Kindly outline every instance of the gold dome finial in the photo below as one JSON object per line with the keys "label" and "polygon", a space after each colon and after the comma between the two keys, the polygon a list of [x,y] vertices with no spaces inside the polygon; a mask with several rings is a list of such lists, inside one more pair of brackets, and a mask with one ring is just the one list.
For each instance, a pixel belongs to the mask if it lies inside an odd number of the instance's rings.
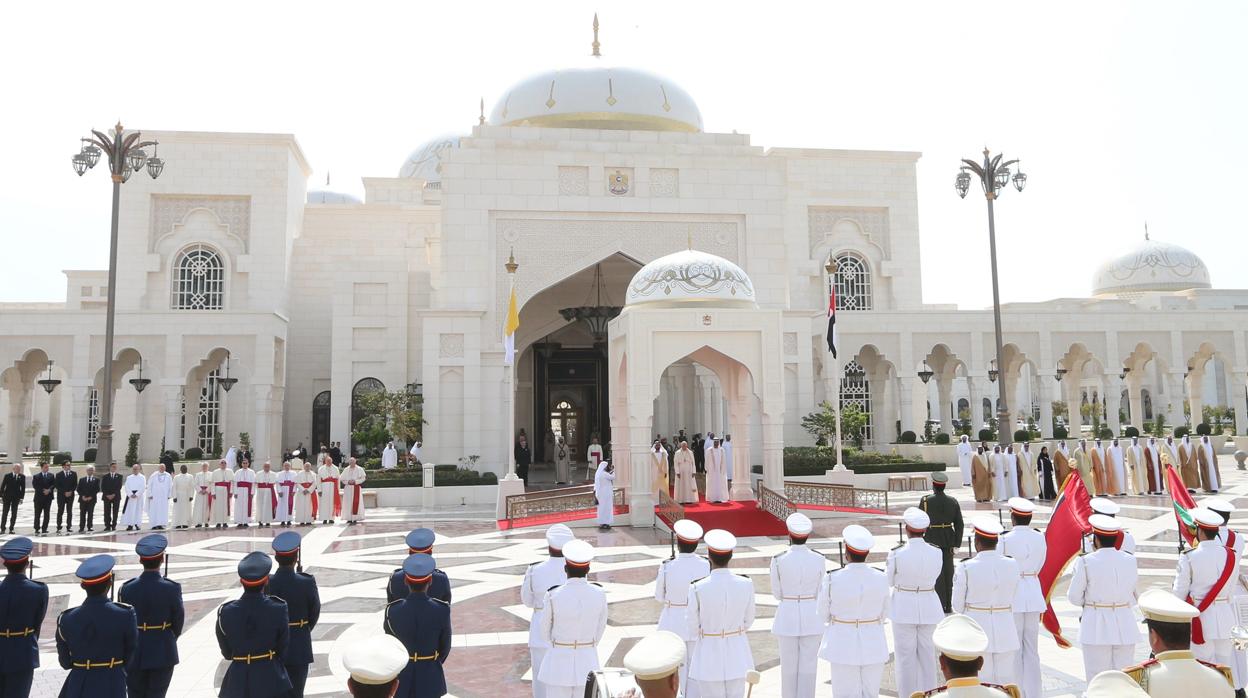
{"label": "gold dome finial", "polygon": [[600,44],[598,36],[599,30],[599,22],[597,14],[595,12],[593,20],[593,31],[592,54],[594,56],[601,56],[600,51]]}
{"label": "gold dome finial", "polygon": [[504,264],[506,271],[510,274],[515,274],[519,266],[514,257],[514,249],[513,247],[509,253],[508,261]]}

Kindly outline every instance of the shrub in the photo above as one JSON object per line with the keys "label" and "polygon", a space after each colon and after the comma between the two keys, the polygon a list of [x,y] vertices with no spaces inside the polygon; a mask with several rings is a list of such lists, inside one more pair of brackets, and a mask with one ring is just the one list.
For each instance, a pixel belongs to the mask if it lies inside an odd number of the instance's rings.
{"label": "shrub", "polygon": [[995,441],[995,433],[990,429],[984,428],[986,429],[980,429],[978,433],[978,441]]}
{"label": "shrub", "polygon": [[1184,436],[1188,436],[1191,432],[1187,426],[1179,426],[1174,429],[1173,435],[1176,439],[1180,439]]}
{"label": "shrub", "polygon": [[202,460],[204,457],[204,451],[198,447],[191,447],[186,450],[185,456],[187,460]]}
{"label": "shrub", "polygon": [[900,443],[911,444],[915,443],[917,439],[915,432],[909,430],[902,432],[899,439]]}
{"label": "shrub", "polygon": [[1206,422],[1202,422],[1197,424],[1195,429],[1195,433],[1202,436],[1209,435],[1211,431],[1210,425]]}
{"label": "shrub", "polygon": [[459,466],[456,464],[438,464],[434,466],[435,474],[435,478],[445,473],[452,472],[456,472],[460,470]]}
{"label": "shrub", "polygon": [[1129,438],[1138,437],[1140,434],[1140,430],[1133,426],[1127,426],[1124,431],[1125,437]]}
{"label": "shrub", "polygon": [[381,467],[381,458],[366,458],[359,462],[360,462],[363,468],[367,470],[379,470]]}
{"label": "shrub", "polygon": [[939,432],[935,434],[934,439],[935,443],[939,445],[946,445],[950,443],[951,439],[949,434],[944,432]]}
{"label": "shrub", "polygon": [[1054,438],[1059,440],[1063,440],[1069,438],[1069,433],[1066,427],[1062,426],[1058,426],[1054,428]]}
{"label": "shrub", "polygon": [[87,448],[84,452],[83,461],[87,463],[94,463],[97,456],[97,448],[93,447]]}
{"label": "shrub", "polygon": [[1109,427],[1102,426],[1097,433],[1097,437],[1103,440],[1109,440],[1114,438],[1113,432]]}
{"label": "shrub", "polygon": [[1014,432],[1013,438],[1015,442],[1027,442],[1031,440],[1031,433],[1025,429],[1021,429]]}
{"label": "shrub", "polygon": [[212,449],[211,454],[213,458],[220,458],[223,452],[222,445],[222,436],[220,431],[216,431],[213,436],[212,443]]}
{"label": "shrub", "polygon": [[40,462],[46,462],[51,458],[50,443],[50,437],[46,434],[40,436],[40,453],[39,458]]}
{"label": "shrub", "polygon": [[1142,426],[1142,432],[1151,434],[1154,433],[1154,429],[1153,422],[1149,421],[1145,421]]}
{"label": "shrub", "polygon": [[138,451],[140,436],[138,433],[130,433],[128,440],[128,446],[125,458],[125,466],[128,468],[139,462]]}
{"label": "shrub", "polygon": [[175,462],[179,461],[183,459],[181,455],[178,451],[174,450],[167,450],[163,451],[163,455],[168,456],[171,460]]}
{"label": "shrub", "polygon": [[72,462],[72,456],[70,452],[64,451],[55,453],[51,457],[51,461],[53,465],[59,465]]}

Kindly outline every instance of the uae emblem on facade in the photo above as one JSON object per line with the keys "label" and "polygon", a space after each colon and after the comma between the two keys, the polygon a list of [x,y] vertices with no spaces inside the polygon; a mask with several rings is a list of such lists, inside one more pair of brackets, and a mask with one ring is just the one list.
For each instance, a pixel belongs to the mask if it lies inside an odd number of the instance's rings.
{"label": "uae emblem on facade", "polygon": [[608,186],[609,191],[614,195],[620,196],[625,195],[629,192],[630,184],[630,178],[628,173],[618,170],[614,170],[609,177]]}

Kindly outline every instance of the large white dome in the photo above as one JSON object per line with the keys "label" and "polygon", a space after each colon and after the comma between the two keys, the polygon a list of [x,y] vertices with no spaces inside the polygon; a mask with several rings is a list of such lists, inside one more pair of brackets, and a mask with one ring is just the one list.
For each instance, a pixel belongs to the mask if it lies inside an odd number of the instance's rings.
{"label": "large white dome", "polygon": [[625,305],[660,304],[670,306],[693,304],[724,307],[756,307],[756,297],[752,282],[746,273],[735,263],[712,254],[695,250],[685,250],[658,258],[642,267],[630,281],[626,295]]}
{"label": "large white dome", "polygon": [[1173,292],[1196,288],[1212,288],[1208,268],[1199,257],[1183,247],[1146,238],[1144,242],[1129,252],[1106,262],[1095,273],[1093,284],[1093,294],[1097,296],[1129,296],[1150,292]]}
{"label": "large white dome", "polygon": [[460,136],[453,134],[445,134],[427,141],[410,153],[401,167],[399,174],[399,178],[411,178],[423,180],[427,183],[440,183],[440,156],[446,150],[460,147]]}

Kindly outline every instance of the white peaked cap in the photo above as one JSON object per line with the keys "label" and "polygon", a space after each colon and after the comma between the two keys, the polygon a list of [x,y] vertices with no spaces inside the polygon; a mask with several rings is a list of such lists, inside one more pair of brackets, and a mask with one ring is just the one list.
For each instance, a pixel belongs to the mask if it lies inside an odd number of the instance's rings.
{"label": "white peaked cap", "polygon": [[1001,535],[1005,530],[997,518],[984,515],[976,518],[973,522],[973,528],[977,534],[990,538],[995,538]]}
{"label": "white peaked cap", "polygon": [[1086,698],[1146,698],[1150,695],[1142,689],[1140,685],[1127,674],[1119,670],[1106,670],[1096,675],[1087,685],[1085,693]]}
{"label": "white peaked cap", "polygon": [[687,519],[680,519],[673,526],[673,530],[677,538],[689,542],[696,542],[700,540],[704,533],[703,527],[695,521]]}
{"label": "white peaked cap", "polygon": [[1122,527],[1120,523],[1113,517],[1103,514],[1093,514],[1088,519],[1090,525],[1092,526],[1093,532],[1106,535],[1114,535],[1121,531]]}
{"label": "white peaked cap", "polygon": [[711,552],[724,553],[730,553],[734,551],[737,543],[736,537],[728,531],[720,529],[713,529],[705,534],[704,540],[708,548]]}
{"label": "white peaked cap", "polygon": [[1179,623],[1187,623],[1199,615],[1199,610],[1194,606],[1180,599],[1170,592],[1160,588],[1150,588],[1139,595],[1138,604],[1143,615],[1148,619],[1162,622]]}
{"label": "white peaked cap", "polygon": [[560,551],[569,541],[575,540],[575,536],[572,530],[567,526],[563,524],[556,524],[547,529],[546,534],[546,540],[549,547]]}
{"label": "white peaked cap", "polygon": [[909,507],[903,513],[903,521],[908,528],[918,531],[926,530],[930,525],[930,516],[922,510],[916,507]]}
{"label": "white peaked cap", "polygon": [[1035,504],[1029,500],[1021,497],[1011,497],[1008,501],[1008,505],[1012,511],[1021,514],[1032,514],[1035,510]]}
{"label": "white peaked cap", "polygon": [[1204,507],[1199,507],[1190,511],[1193,521],[1200,527],[1213,530],[1220,529],[1223,524],[1223,519],[1221,515],[1216,512]]}
{"label": "white peaked cap", "polygon": [[572,564],[580,566],[587,566],[593,559],[595,555],[594,549],[588,542],[578,539],[574,539],[565,544],[562,550],[565,561]]}
{"label": "white peaked cap", "polygon": [[801,513],[793,513],[786,518],[786,526],[789,533],[795,536],[808,536],[813,529],[813,525],[810,519],[805,515]]}
{"label": "white peaked cap", "polygon": [[623,660],[624,665],[638,680],[653,680],[660,679],[675,673],[684,662],[686,657],[686,643],[681,637],[670,631],[658,631],[642,638],[625,656]]}
{"label": "white peaked cap", "polygon": [[1093,512],[1110,516],[1116,516],[1121,510],[1121,506],[1106,497],[1095,497],[1090,500],[1090,505]]}
{"label": "white peaked cap", "polygon": [[384,685],[394,680],[408,664],[409,656],[404,644],[393,636],[386,634],[374,634],[361,641],[350,644],[343,657],[343,665],[357,683],[367,685]]}
{"label": "white peaked cap", "polygon": [[855,524],[845,527],[842,533],[843,540],[848,548],[859,553],[869,553],[874,545],[874,536],[864,527]]}
{"label": "white peaked cap", "polygon": [[933,634],[933,643],[939,653],[957,661],[971,661],[984,655],[989,645],[988,636],[979,624],[970,617],[960,614],[953,614],[946,617],[937,624]]}
{"label": "white peaked cap", "polygon": [[1210,497],[1202,500],[1198,505],[1216,512],[1229,514],[1237,510],[1229,501],[1222,498],[1216,497]]}

